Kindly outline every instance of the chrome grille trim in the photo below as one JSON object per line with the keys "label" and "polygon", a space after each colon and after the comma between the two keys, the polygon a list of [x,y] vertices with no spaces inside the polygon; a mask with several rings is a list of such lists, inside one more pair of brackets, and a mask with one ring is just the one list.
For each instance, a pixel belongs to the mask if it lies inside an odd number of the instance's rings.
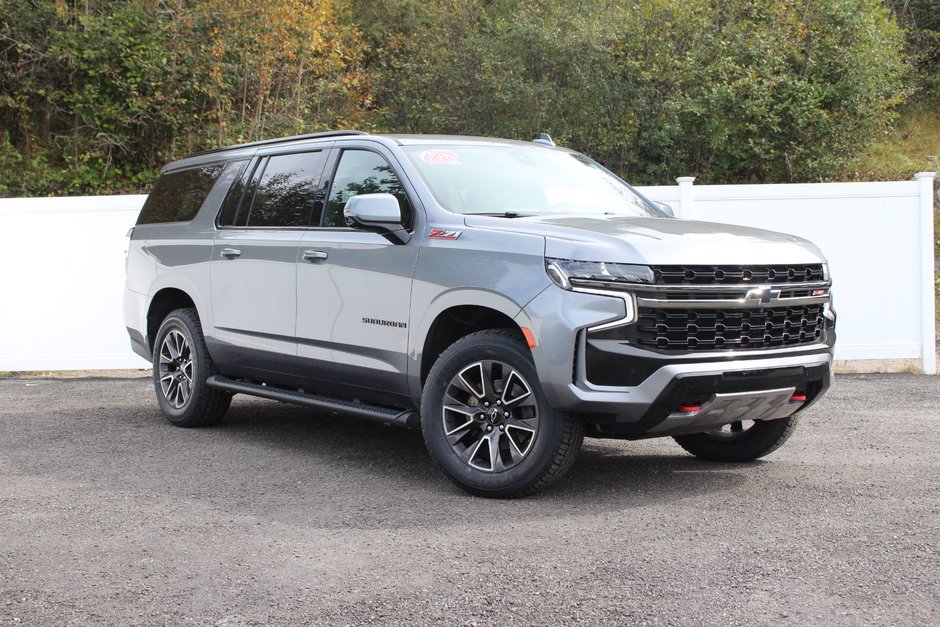
{"label": "chrome grille trim", "polygon": [[764,305],[776,307],[785,306],[796,306],[829,303],[829,294],[823,296],[791,298],[776,298],[765,303],[758,301],[741,299],[721,299],[707,300],[689,299],[685,300],[673,299],[654,299],[637,297],[637,306],[660,309],[681,309],[696,308],[719,309],[749,308],[760,307]]}
{"label": "chrome grille trim", "polygon": [[[615,328],[589,329],[589,337],[600,339],[618,339],[655,352],[686,353],[776,350],[807,348],[826,341],[825,310],[831,299],[831,281],[823,279],[822,265],[780,266],[795,269],[794,274],[813,275],[817,280],[788,280],[786,272],[775,282],[724,282],[733,273],[723,274],[713,283],[630,284],[581,280],[578,284],[635,295],[636,322]],[[739,276],[753,268],[748,276],[768,277],[768,270],[778,266],[735,267]],[[720,270],[722,266],[693,266],[710,272]],[[697,273],[692,279],[701,280]]]}

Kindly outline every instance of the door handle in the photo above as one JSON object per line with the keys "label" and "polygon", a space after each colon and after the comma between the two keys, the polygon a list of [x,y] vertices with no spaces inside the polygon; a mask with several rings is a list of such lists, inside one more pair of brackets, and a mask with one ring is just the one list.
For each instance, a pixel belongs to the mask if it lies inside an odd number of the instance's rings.
{"label": "door handle", "polygon": [[223,258],[238,258],[241,254],[241,250],[234,248],[222,248],[220,255]]}
{"label": "door handle", "polygon": [[328,258],[328,253],[324,251],[314,250],[305,250],[302,254],[302,259],[306,261],[315,262],[324,260]]}

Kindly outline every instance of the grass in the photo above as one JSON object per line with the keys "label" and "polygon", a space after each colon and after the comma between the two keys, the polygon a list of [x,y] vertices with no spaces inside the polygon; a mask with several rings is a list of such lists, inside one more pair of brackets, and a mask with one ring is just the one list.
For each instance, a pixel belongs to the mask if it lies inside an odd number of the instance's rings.
{"label": "grass", "polygon": [[915,173],[923,171],[935,171],[940,169],[940,102],[920,104],[904,112],[894,130],[887,136],[871,144],[843,173],[843,180],[861,180],[865,181],[888,180],[909,180]]}

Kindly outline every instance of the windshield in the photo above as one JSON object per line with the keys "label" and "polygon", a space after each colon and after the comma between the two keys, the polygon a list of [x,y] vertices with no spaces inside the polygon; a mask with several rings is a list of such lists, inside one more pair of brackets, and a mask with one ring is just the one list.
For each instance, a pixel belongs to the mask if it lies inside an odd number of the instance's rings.
{"label": "windshield", "polygon": [[403,147],[441,205],[455,213],[518,216],[554,214],[606,214],[653,217],[662,215],[623,183],[584,155],[537,146],[465,144],[442,146],[417,145]]}

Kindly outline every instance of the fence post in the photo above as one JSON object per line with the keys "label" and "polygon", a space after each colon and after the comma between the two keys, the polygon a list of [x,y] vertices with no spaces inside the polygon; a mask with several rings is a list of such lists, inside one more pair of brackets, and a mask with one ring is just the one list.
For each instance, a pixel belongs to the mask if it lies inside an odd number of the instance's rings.
{"label": "fence post", "polygon": [[921,172],[914,175],[919,184],[919,206],[921,233],[921,268],[922,340],[922,369],[925,374],[936,374],[935,292],[934,229],[933,191],[936,172]]}
{"label": "fence post", "polygon": [[678,177],[676,180],[679,186],[679,204],[678,217],[686,219],[694,219],[695,215],[693,183],[696,177],[686,176],[688,177]]}

